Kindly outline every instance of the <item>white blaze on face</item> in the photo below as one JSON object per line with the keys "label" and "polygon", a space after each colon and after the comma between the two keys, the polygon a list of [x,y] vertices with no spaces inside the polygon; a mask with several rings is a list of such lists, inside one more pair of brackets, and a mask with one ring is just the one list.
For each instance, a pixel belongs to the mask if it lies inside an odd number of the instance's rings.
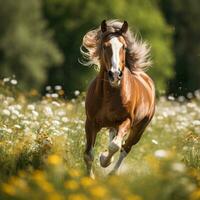
{"label": "white blaze on face", "polygon": [[113,72],[119,71],[120,69],[120,50],[123,44],[115,37],[113,37],[110,41],[112,49],[112,56],[111,61],[112,65],[111,70]]}

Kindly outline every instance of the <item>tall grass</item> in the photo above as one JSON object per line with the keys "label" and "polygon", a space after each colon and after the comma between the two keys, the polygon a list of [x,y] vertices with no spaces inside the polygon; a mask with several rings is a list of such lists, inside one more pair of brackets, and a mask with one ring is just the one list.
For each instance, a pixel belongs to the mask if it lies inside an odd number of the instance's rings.
{"label": "tall grass", "polygon": [[47,95],[43,97],[38,97],[36,91],[31,91],[26,94],[20,92],[8,81],[0,82],[0,186],[0,199],[67,199],[72,200],[101,199],[108,200],[112,199],[153,200],[180,200],[188,199],[195,200],[200,199],[200,103],[199,92],[196,92],[196,98],[188,102],[180,98],[179,101],[171,97],[168,99],[161,97],[157,102],[156,114],[140,141],[132,150],[122,165],[118,176],[107,176],[110,169],[102,169],[99,165],[99,156],[100,152],[107,148],[108,138],[108,134],[106,129],[102,130],[98,135],[97,142],[95,148],[95,159],[94,164],[96,176],[96,180],[92,180],[84,175],[85,167],[83,161],[83,151],[85,142],[84,131],[84,123],[85,119],[84,108],[84,94],[80,94],[76,91],[76,98],[71,100],[66,100],[58,96],[63,95],[63,91],[57,87],[56,93],[50,90]]}

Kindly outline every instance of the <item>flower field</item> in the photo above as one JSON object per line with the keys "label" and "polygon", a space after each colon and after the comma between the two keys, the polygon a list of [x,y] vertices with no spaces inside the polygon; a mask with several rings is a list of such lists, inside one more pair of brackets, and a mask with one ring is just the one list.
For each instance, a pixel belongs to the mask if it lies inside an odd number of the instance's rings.
{"label": "flower field", "polygon": [[71,100],[67,100],[62,97],[63,93],[62,88],[58,86],[54,88],[48,87],[46,96],[42,97],[38,96],[37,92],[33,90],[28,93],[24,94],[17,90],[15,84],[18,84],[13,80],[5,80],[0,82],[0,200],[15,199],[24,199],[71,200],[87,200],[91,199],[114,200],[200,200],[200,92],[196,91],[193,98],[188,102],[182,97],[176,100],[172,97],[160,97],[157,101],[156,113],[150,125],[146,130],[141,140],[132,150],[120,168],[119,175],[113,176],[107,176],[110,169],[102,169],[99,164],[99,153],[107,148],[108,140],[108,134],[106,129],[102,130],[98,135],[97,142],[95,148],[95,159],[94,164],[96,179],[92,180],[84,175],[85,168],[83,160],[83,153],[85,141],[84,132],[84,122],[85,118],[84,109],[84,93],[79,95],[79,91],[75,91],[75,98]]}

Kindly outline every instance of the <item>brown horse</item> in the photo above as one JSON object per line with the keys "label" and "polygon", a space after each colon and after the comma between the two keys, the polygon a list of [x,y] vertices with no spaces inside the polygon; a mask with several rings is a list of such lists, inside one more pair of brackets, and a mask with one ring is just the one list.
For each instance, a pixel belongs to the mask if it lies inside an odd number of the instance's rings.
{"label": "brown horse", "polygon": [[111,172],[112,173],[117,171],[122,161],[130,151],[133,145],[134,145],[139,141],[142,134],[154,115],[155,105],[155,91],[153,82],[149,76],[143,70],[151,65],[149,54],[149,48],[146,43],[139,40],[130,32],[127,22],[122,23],[117,20],[103,21],[101,24],[100,28],[90,31],[84,36],[81,52],[88,61],[83,64],[88,65],[96,65],[100,67],[100,70],[97,76],[90,85],[87,93],[86,102],[86,121],[85,125],[86,137],[86,147],[84,155],[84,159],[87,167],[87,171],[90,176],[93,176],[92,166],[93,158],[92,150],[94,146],[97,134],[101,128],[106,127],[109,129],[110,137],[110,143],[107,151],[101,154],[100,159],[100,163],[102,167],[107,167],[111,162],[113,154],[117,152],[121,148],[121,152],[119,158]]}

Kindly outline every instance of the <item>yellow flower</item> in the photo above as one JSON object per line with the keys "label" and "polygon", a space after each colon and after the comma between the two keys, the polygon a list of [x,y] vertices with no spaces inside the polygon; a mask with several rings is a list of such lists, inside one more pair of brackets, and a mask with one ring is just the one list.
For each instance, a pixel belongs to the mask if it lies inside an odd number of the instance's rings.
{"label": "yellow flower", "polygon": [[105,188],[101,186],[96,186],[90,189],[90,193],[95,197],[97,198],[101,198],[105,197],[105,196],[107,192]]}
{"label": "yellow flower", "polygon": [[87,187],[89,187],[93,185],[94,184],[94,180],[88,177],[83,177],[80,181],[82,186]]}
{"label": "yellow flower", "polygon": [[70,181],[66,181],[64,184],[64,187],[67,189],[71,190],[75,190],[78,189],[79,186],[77,182],[73,180],[68,180]]}
{"label": "yellow flower", "polygon": [[38,170],[36,170],[33,174],[33,178],[41,189],[45,191],[46,192],[53,192],[54,190],[53,186],[47,181],[45,175],[42,171]]}
{"label": "yellow flower", "polygon": [[73,109],[73,105],[70,103],[68,103],[66,107],[67,109],[67,110],[71,111]]}
{"label": "yellow flower", "polygon": [[70,169],[69,174],[70,176],[75,177],[80,177],[80,175],[81,175],[79,171],[74,169]]}
{"label": "yellow flower", "polygon": [[16,194],[15,186],[14,188],[13,186],[6,183],[5,182],[2,186],[2,190],[7,194],[13,196]]}
{"label": "yellow flower", "polygon": [[48,158],[48,160],[47,160],[49,164],[54,165],[58,165],[62,163],[62,161],[60,157],[58,155],[54,154],[52,156],[51,154]]}
{"label": "yellow flower", "polygon": [[46,181],[42,181],[39,183],[38,184],[41,188],[43,190],[48,193],[55,191],[54,190],[53,186],[48,182]]}
{"label": "yellow flower", "polygon": [[43,180],[45,180],[45,176],[43,172],[39,170],[35,170],[32,177],[33,177],[33,179],[39,182]]}
{"label": "yellow flower", "polygon": [[29,189],[27,183],[26,184],[25,180],[19,178],[14,176],[15,177],[11,177],[9,181],[9,183],[17,188],[18,188],[26,192],[28,192]]}
{"label": "yellow flower", "polygon": [[48,196],[48,200],[64,200],[64,197],[59,194],[54,192],[55,193],[50,193]]}
{"label": "yellow flower", "polygon": [[199,200],[200,198],[200,189],[195,190],[193,193],[192,191],[191,198],[189,199],[194,200]]}
{"label": "yellow flower", "polygon": [[69,195],[67,199],[70,200],[87,200],[88,198],[83,194],[72,194],[70,195]]}

